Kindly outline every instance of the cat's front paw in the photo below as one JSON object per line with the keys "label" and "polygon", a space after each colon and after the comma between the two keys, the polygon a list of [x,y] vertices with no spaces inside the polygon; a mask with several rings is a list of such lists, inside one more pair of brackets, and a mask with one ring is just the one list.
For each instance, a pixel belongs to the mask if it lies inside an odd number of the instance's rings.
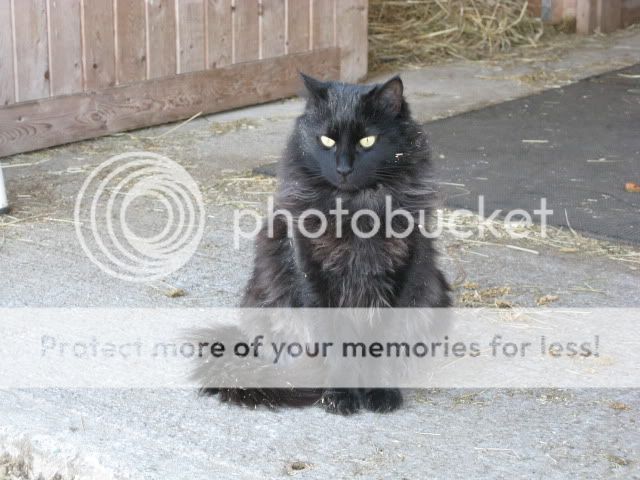
{"label": "cat's front paw", "polygon": [[397,389],[372,389],[365,392],[363,398],[364,407],[369,410],[380,413],[385,413],[393,411],[399,408],[403,402],[402,393]]}
{"label": "cat's front paw", "polygon": [[344,415],[348,415],[358,412],[361,406],[360,395],[355,391],[344,389],[334,389],[332,390],[327,390],[322,394],[321,403],[325,408],[327,412]]}

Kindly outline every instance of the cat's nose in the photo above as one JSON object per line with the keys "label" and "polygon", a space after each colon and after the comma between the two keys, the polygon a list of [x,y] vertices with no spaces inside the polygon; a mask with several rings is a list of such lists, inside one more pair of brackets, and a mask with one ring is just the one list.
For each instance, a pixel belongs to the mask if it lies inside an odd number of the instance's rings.
{"label": "cat's nose", "polygon": [[338,166],[337,167],[337,173],[341,175],[344,179],[345,178],[353,171],[353,168],[347,165],[340,165]]}

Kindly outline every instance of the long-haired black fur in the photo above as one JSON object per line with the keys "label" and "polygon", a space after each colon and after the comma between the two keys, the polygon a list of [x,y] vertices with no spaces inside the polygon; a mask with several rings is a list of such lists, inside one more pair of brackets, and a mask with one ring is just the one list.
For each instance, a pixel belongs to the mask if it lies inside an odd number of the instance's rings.
{"label": "long-haired black fur", "polygon": [[[420,125],[412,119],[409,107],[403,96],[403,83],[397,76],[382,84],[360,85],[321,81],[302,75],[307,94],[306,109],[297,120],[279,167],[276,209],[288,209],[295,217],[311,207],[326,213],[329,223],[326,233],[318,238],[306,238],[298,231],[289,232],[287,223],[280,216],[273,219],[274,229],[271,238],[265,225],[256,238],[254,267],[242,301],[242,307],[328,307],[332,308],[435,307],[450,307],[449,286],[437,263],[437,253],[432,240],[418,230],[429,226],[417,224],[406,238],[387,238],[383,230],[368,239],[359,238],[351,229],[351,214],[360,209],[370,209],[377,213],[384,223],[385,197],[391,198],[393,208],[406,210],[416,215],[421,209],[429,220],[435,192],[430,176],[430,150],[427,136]],[[401,391],[394,389],[267,390],[259,389],[220,389],[222,400],[253,406],[260,404],[269,406],[320,403],[330,412],[349,414],[364,408],[379,412],[393,411],[402,404]],[[340,239],[336,233],[338,227],[329,212],[335,208],[338,197],[350,215],[343,217]],[[397,231],[404,231],[408,224],[404,217],[394,216],[392,224]],[[357,226],[365,232],[372,227],[369,217],[362,216]],[[307,231],[315,231],[314,217],[309,215]]]}

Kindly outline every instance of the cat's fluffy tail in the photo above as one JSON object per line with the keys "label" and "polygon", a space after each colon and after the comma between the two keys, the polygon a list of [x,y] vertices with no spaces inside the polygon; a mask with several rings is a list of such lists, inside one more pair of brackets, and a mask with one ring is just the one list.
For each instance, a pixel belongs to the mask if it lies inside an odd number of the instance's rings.
{"label": "cat's fluffy tail", "polygon": [[322,395],[322,389],[287,389],[283,388],[271,389],[261,389],[223,388],[219,389],[215,388],[202,388],[199,394],[209,396],[218,395],[221,401],[252,407],[263,405],[273,409],[279,406],[296,407],[303,407],[312,405],[318,402]]}

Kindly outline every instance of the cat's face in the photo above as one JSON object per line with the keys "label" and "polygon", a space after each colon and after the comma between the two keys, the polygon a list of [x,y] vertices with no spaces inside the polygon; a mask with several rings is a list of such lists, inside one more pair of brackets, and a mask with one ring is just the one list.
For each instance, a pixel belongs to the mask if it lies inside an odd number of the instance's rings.
{"label": "cat's face", "polygon": [[309,96],[307,106],[297,125],[298,144],[300,151],[298,157],[309,174],[316,179],[320,179],[341,190],[352,191],[368,188],[392,178],[402,164],[403,144],[401,124],[404,117],[408,116],[408,110],[403,99],[403,86],[400,78],[396,77],[381,85],[363,86],[318,81],[306,76],[302,76]]}

